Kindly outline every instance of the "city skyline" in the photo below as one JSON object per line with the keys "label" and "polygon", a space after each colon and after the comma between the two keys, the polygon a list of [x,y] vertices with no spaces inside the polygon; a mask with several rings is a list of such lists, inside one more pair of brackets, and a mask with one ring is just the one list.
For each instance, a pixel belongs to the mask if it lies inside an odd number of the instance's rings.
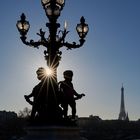
{"label": "city skyline", "polygon": [[[139,83],[140,75],[140,54],[139,56],[140,48],[140,2],[136,0],[105,0],[90,0],[84,1],[76,0],[67,1],[58,21],[61,25],[61,29],[63,29],[65,20],[68,22],[68,31],[70,31],[66,39],[70,42],[74,41],[78,42],[78,37],[75,28],[80,19],[81,15],[85,17],[86,21],[89,25],[89,32],[86,38],[86,41],[83,47],[71,50],[62,49],[62,58],[58,70],[58,81],[63,80],[63,71],[70,69],[74,71],[73,84],[77,92],[86,94],[85,97],[77,102],[77,115],[82,117],[92,115],[100,116],[103,119],[117,119],[120,109],[120,100],[121,94],[120,90],[123,82],[125,90],[125,98],[127,111],[128,111],[130,120],[136,120],[140,118],[139,104],[140,94],[140,87]],[[0,110],[15,111],[17,112],[25,107],[31,108],[24,99],[24,95],[31,93],[32,89],[38,82],[35,72],[39,66],[46,67],[46,61],[44,60],[43,47],[39,49],[31,48],[25,45],[21,42],[19,34],[16,28],[16,23],[23,11],[26,15],[27,19],[30,23],[31,27],[28,34],[28,38],[38,40],[38,36],[36,34],[41,27],[48,33],[45,25],[48,20],[41,5],[41,1],[30,1],[26,0],[22,1],[16,0],[8,1],[0,0],[0,14],[1,22],[0,31],[1,29],[0,39],[1,43],[0,48],[0,64],[1,68],[0,73]]]}

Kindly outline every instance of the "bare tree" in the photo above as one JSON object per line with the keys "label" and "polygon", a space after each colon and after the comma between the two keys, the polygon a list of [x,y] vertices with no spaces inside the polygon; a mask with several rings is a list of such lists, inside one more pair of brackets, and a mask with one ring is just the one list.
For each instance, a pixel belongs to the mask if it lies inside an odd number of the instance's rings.
{"label": "bare tree", "polygon": [[26,107],[24,109],[19,111],[18,116],[20,118],[28,118],[29,117],[31,113],[31,109],[30,109]]}

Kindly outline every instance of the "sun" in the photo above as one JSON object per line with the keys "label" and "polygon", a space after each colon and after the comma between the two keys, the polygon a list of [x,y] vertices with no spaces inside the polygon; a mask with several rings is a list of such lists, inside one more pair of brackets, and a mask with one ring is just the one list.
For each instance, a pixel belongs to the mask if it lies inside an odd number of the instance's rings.
{"label": "sun", "polygon": [[54,75],[53,69],[51,68],[46,68],[46,76],[49,76],[50,77]]}

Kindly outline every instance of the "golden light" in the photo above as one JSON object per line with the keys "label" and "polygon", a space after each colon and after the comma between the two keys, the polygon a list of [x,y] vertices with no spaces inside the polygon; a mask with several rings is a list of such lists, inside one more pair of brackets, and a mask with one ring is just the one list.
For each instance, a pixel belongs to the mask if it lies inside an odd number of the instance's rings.
{"label": "golden light", "polygon": [[53,69],[51,68],[47,68],[46,71],[46,76],[52,77],[54,74]]}

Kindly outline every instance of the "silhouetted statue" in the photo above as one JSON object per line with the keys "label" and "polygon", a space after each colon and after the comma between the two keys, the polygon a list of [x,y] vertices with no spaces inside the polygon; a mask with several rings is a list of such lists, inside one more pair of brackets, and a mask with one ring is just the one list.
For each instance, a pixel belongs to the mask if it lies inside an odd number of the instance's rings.
{"label": "silhouetted statue", "polygon": [[[45,96],[46,92],[47,82],[45,72],[46,72],[44,68],[40,67],[41,68],[38,68],[37,72],[36,70],[37,77],[40,81],[40,83],[33,88],[32,93],[28,95],[24,95],[25,98],[28,103],[32,105],[31,120],[34,120],[37,115],[39,117],[40,116],[42,117],[46,111],[47,102],[46,101],[46,94]],[[33,96],[33,100],[30,100],[30,98],[32,98]]]}
{"label": "silhouetted statue", "polygon": [[[36,71],[37,77],[40,81],[33,89],[30,95],[24,95],[25,98],[28,103],[32,105],[32,108],[30,120],[33,122],[45,123],[50,124],[61,124],[61,123],[65,124],[65,120],[67,120],[68,116],[67,117],[68,111],[68,106],[69,104],[72,110],[72,120],[75,120],[76,110],[76,101],[74,101],[80,99],[84,96],[86,95],[82,94],[79,94],[74,90],[72,82],[73,72],[70,70],[65,71],[63,74],[64,74],[64,79],[66,80],[58,82],[59,88],[59,90],[56,82],[56,92],[54,92],[54,83],[52,86],[51,78],[46,75],[46,70],[43,68],[41,67]],[[55,95],[55,96],[52,95],[56,94]],[[33,100],[30,99],[33,98]]]}
{"label": "silhouetted statue", "polygon": [[[31,94],[27,95],[24,95],[25,98],[28,103],[32,105],[32,108],[30,120],[33,122],[41,123],[52,124],[60,123],[62,120],[62,116],[63,116],[61,107],[59,106],[57,93],[58,91],[58,87],[56,82],[56,87],[55,86],[52,82],[53,78],[52,80],[51,77],[47,76],[46,71],[44,68],[41,67],[36,71],[37,77],[40,81],[40,83],[36,85],[33,89]],[[54,88],[56,88],[56,90],[55,91],[57,92],[54,92]],[[29,99],[32,98],[33,98],[33,100]],[[55,93],[55,97],[54,95]]]}
{"label": "silhouetted statue", "polygon": [[75,120],[76,112],[76,101],[74,101],[83,98],[81,97],[86,95],[84,94],[78,94],[74,89],[72,82],[73,72],[70,70],[66,70],[65,72],[64,70],[63,76],[64,74],[64,79],[66,80],[62,81],[61,81],[57,84],[59,84],[60,95],[61,93],[60,98],[61,101],[60,102],[62,109],[63,107],[64,118],[65,118],[69,117],[67,116],[68,112],[68,104],[71,107],[72,111],[72,120]]}

